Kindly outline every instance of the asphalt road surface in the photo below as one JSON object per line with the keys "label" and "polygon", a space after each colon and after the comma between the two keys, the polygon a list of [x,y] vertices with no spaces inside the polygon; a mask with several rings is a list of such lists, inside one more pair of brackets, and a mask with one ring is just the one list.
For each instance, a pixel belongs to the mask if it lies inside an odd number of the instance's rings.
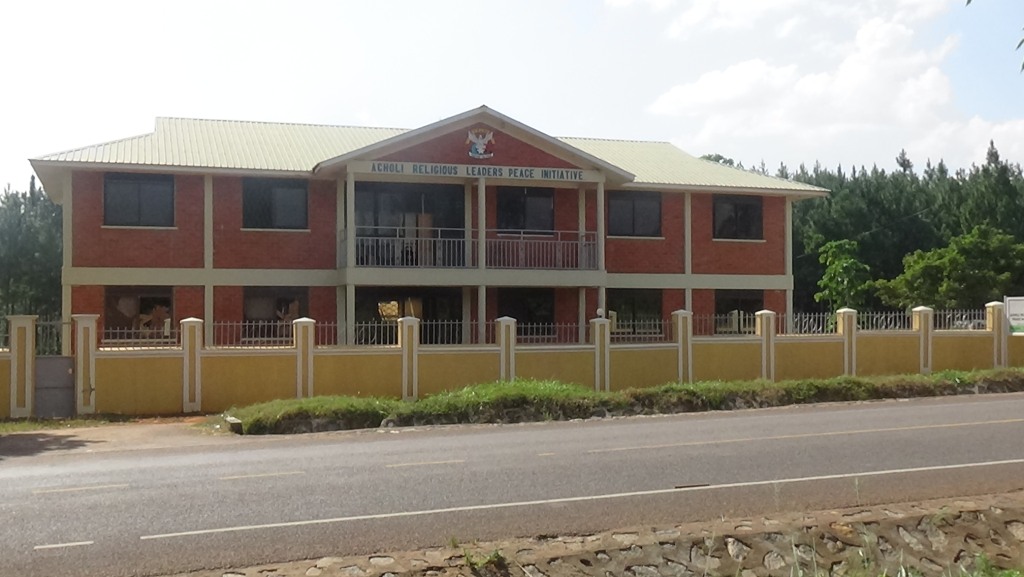
{"label": "asphalt road surface", "polygon": [[498,426],[483,425],[235,439],[200,446],[147,448],[89,453],[54,451],[16,457],[0,448],[0,576],[148,575],[446,544],[450,541],[583,532],[787,510],[804,510],[1005,491],[1024,487],[1024,394],[829,405],[716,413]]}

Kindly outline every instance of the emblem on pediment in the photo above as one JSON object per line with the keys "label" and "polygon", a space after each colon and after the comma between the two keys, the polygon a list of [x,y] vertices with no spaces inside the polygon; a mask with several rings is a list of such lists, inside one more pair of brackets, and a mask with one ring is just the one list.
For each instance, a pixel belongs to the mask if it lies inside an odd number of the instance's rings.
{"label": "emblem on pediment", "polygon": [[468,133],[466,144],[470,145],[468,153],[470,157],[477,159],[487,159],[493,157],[493,153],[487,150],[488,145],[494,143],[494,137],[492,131],[484,129],[470,129]]}

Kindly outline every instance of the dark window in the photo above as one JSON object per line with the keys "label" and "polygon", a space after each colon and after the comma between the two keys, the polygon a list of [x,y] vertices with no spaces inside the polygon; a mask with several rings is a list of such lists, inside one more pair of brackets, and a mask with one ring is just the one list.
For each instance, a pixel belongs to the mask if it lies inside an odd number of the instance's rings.
{"label": "dark window", "polygon": [[714,226],[714,239],[763,239],[763,197],[751,196],[731,196],[715,195],[713,212]]}
{"label": "dark window", "polygon": [[763,290],[715,290],[715,332],[727,334],[743,333],[748,334],[755,332],[756,313],[764,308]]}
{"label": "dark window", "polygon": [[547,188],[519,187],[509,187],[504,186],[498,187],[497,196],[497,222],[499,230],[532,233],[549,233],[554,231],[553,202],[553,189]]}
{"label": "dark window", "polygon": [[292,321],[308,315],[308,289],[304,287],[244,287],[243,292],[243,313],[245,322],[241,336],[245,340],[267,340],[290,339],[292,335]]}
{"label": "dark window", "polygon": [[554,318],[555,294],[554,289],[538,288],[503,288],[498,291],[498,311],[499,317],[507,316],[517,320],[517,333],[522,336],[554,335]]}
{"label": "dark window", "polygon": [[108,174],[104,178],[104,225],[117,226],[158,226],[169,227],[174,226],[174,176],[163,175]]}
{"label": "dark window", "polygon": [[112,286],[105,288],[104,327],[104,341],[117,340],[164,339],[173,338],[175,330],[172,319],[172,287],[134,287]]}
{"label": "dark window", "polygon": [[658,289],[608,289],[607,294],[607,307],[616,314],[617,323],[621,328],[625,326],[657,323],[662,320],[662,291]]}
{"label": "dark window", "polygon": [[752,314],[764,309],[763,291],[759,290],[715,290],[715,309],[716,315],[727,314],[733,312],[739,312]]}
{"label": "dark window", "polygon": [[611,191],[608,198],[608,234],[612,236],[623,236],[656,237],[661,235],[661,193]]}
{"label": "dark window", "polygon": [[308,224],[307,182],[300,180],[268,179],[248,178],[243,180],[243,228],[268,229],[306,229]]}

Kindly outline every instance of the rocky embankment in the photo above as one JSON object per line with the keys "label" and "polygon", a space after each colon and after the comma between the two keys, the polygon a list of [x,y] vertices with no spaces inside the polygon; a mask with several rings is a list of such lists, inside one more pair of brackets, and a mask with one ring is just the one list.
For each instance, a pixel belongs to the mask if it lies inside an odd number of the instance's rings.
{"label": "rocky embankment", "polygon": [[752,577],[803,575],[895,575],[901,566],[928,575],[959,574],[958,566],[971,571],[984,555],[996,567],[1024,568],[1024,490],[1007,494],[808,513],[779,514],[769,517],[721,520],[672,526],[633,528],[590,535],[552,536],[479,543],[453,543],[429,549],[364,556],[335,557],[238,569],[191,573],[190,577],[417,577],[491,576],[506,575],[533,577],[594,576],[599,577],[739,576]]}

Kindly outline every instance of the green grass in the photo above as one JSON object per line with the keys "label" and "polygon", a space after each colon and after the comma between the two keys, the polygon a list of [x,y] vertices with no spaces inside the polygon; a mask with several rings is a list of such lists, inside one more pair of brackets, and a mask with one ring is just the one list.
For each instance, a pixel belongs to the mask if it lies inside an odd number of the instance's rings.
{"label": "green grass", "polygon": [[22,419],[0,420],[0,435],[19,432],[29,432],[43,430],[96,427],[118,422],[125,422],[133,419],[127,417],[115,415],[100,415],[65,419]]}
{"label": "green grass", "polygon": [[597,392],[576,385],[544,380],[521,380],[477,385],[429,396],[413,403],[389,398],[338,396],[273,401],[229,410],[230,415],[241,419],[245,434],[289,433],[322,430],[374,428],[384,423],[396,426],[431,424],[518,422],[586,418],[604,414],[625,415],[673,413],[814,403],[1016,391],[1024,391],[1024,370],[1002,369],[971,372],[947,371],[930,375],[908,375],[868,378],[853,377],[779,382],[755,381],[723,381],[682,384],[677,383],[648,388],[609,392]]}

